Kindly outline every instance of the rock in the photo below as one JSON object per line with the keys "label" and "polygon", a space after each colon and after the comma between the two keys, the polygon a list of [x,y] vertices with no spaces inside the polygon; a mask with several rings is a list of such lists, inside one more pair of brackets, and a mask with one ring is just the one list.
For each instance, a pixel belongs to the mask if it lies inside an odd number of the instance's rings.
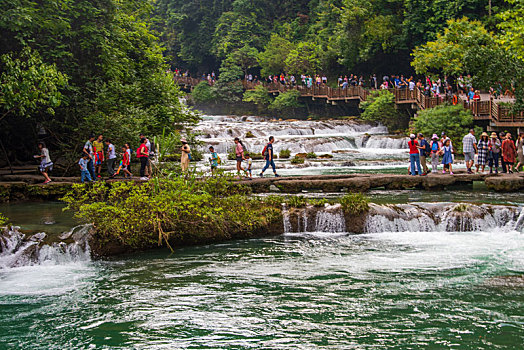
{"label": "rock", "polygon": [[485,178],[485,183],[488,188],[500,192],[515,192],[524,190],[524,177],[517,175],[502,175],[498,176],[493,176]]}
{"label": "rock", "polygon": [[347,161],[341,164],[343,165],[341,166],[346,167],[353,167],[357,165],[353,162],[351,161]]}
{"label": "rock", "polygon": [[321,154],[323,155],[319,155],[318,158],[323,159],[332,159],[333,157],[333,155],[327,154]]}
{"label": "rock", "polygon": [[304,160],[307,156],[307,153],[298,153],[294,156],[297,158],[304,158]]}
{"label": "rock", "polygon": [[42,232],[34,234],[30,237],[29,238],[30,242],[31,241],[39,242],[42,241],[46,238],[47,234],[43,232]]}

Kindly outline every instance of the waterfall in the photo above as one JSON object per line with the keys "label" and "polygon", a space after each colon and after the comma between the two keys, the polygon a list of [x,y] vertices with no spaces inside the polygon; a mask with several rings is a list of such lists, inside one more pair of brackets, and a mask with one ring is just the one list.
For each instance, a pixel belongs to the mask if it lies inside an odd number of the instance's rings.
{"label": "waterfall", "polygon": [[524,207],[522,207],[520,213],[520,214],[516,222],[515,226],[515,230],[518,231],[522,231],[524,228]]}
{"label": "waterfall", "polygon": [[373,204],[366,220],[365,233],[394,232],[433,232],[437,231],[454,232],[481,231],[498,229],[508,231],[520,227],[519,220],[524,220],[520,218],[523,214],[521,209],[513,206],[491,205],[484,204],[477,205],[462,203],[458,204],[450,203],[422,203],[418,204],[382,205]]}
{"label": "waterfall", "polygon": [[346,224],[344,214],[340,204],[335,205],[327,205],[321,208],[310,206],[305,207],[307,208],[295,208],[291,210],[285,209],[283,214],[284,220],[283,218],[284,233],[308,233],[315,232],[338,233],[346,233]]}
{"label": "waterfall", "polygon": [[315,222],[315,231],[318,232],[338,233],[347,232],[346,227],[345,218],[342,209],[340,205],[336,205],[321,211],[317,211]]}
{"label": "waterfall", "polygon": [[18,227],[6,228],[0,238],[0,269],[3,269],[22,266],[48,264],[62,264],[70,262],[85,261],[90,261],[90,251],[88,241],[88,237],[91,225],[81,225],[74,228],[60,236],[61,241],[49,243],[44,242],[47,237],[46,233],[38,233],[28,237],[24,233],[20,232]]}
{"label": "waterfall", "polygon": [[284,203],[283,202],[282,207],[283,223],[284,233],[288,233],[291,232],[291,225],[290,220],[289,211],[286,204]]}

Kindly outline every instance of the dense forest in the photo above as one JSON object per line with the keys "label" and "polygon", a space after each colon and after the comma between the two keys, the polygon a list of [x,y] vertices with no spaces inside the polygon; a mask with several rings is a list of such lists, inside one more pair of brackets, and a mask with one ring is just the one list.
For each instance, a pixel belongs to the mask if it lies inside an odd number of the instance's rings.
{"label": "dense forest", "polygon": [[229,96],[242,99],[241,87],[233,83],[245,74],[320,73],[333,77],[342,74],[423,73],[448,74],[471,73],[478,86],[487,87],[496,82],[515,89],[518,97],[524,80],[524,0],[280,0],[13,0],[0,2],[0,160],[26,161],[34,151],[36,140],[43,140],[59,151],[54,154],[57,164],[69,164],[77,157],[83,141],[92,133],[102,133],[117,143],[136,142],[138,134],[158,135],[164,131],[182,130],[196,122],[197,117],[182,107],[179,101],[181,94],[167,70],[178,68],[195,76],[215,71],[219,78],[213,95],[226,102]]}
{"label": "dense forest", "polygon": [[161,20],[157,22],[173,66],[197,74],[218,71],[223,62],[237,53],[253,59],[244,59],[243,66],[252,69],[256,75],[262,67],[262,74],[278,74],[282,72],[309,73],[322,72],[330,76],[351,72],[360,73],[396,73],[413,71],[410,65],[410,55],[415,47],[433,39],[447,24],[447,20],[467,17],[472,20],[480,20],[490,29],[494,29],[497,22],[495,15],[506,9],[510,5],[502,0],[315,0],[290,0],[276,1],[254,0],[158,0],[155,12]]}

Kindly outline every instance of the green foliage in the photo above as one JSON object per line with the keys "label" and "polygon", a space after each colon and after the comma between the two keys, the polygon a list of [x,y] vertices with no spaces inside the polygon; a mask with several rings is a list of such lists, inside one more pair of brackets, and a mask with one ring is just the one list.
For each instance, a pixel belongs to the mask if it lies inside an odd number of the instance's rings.
{"label": "green foliage", "polygon": [[296,164],[294,165],[303,164],[305,163],[305,158],[300,157],[296,156],[290,160],[291,164]]}
{"label": "green foliage", "polygon": [[454,212],[466,212],[470,209],[470,205],[469,205],[465,203],[459,203],[461,204],[457,204],[453,209]]}
{"label": "green foliage", "polygon": [[312,152],[310,152],[306,154],[306,158],[311,159],[316,159],[317,157],[316,153]]}
{"label": "green foliage", "polygon": [[282,159],[286,159],[290,158],[291,152],[289,149],[282,149],[279,153],[279,158]]}
{"label": "green foliage", "polygon": [[205,103],[214,100],[214,96],[212,88],[206,81],[201,81],[198,85],[194,87],[193,92],[192,90],[191,95],[193,99],[196,103]]}
{"label": "green foliage", "polygon": [[300,208],[305,207],[308,203],[307,199],[302,196],[288,196],[290,197],[286,197],[285,202],[289,207],[296,208]]}
{"label": "green foliage", "polygon": [[263,77],[271,74],[278,74],[284,71],[286,67],[285,62],[289,53],[294,47],[291,42],[275,33],[272,33],[270,39],[258,56],[258,61],[261,68],[261,73]]}
{"label": "green foliage", "polygon": [[512,5],[511,8],[499,14],[498,18],[500,21],[498,27],[502,32],[497,39],[502,46],[512,54],[514,54],[519,60],[524,61],[524,1],[522,0],[506,0],[506,2]]}
{"label": "green foliage", "polygon": [[255,138],[256,136],[250,131],[249,131],[245,134],[245,138]]}
{"label": "green foliage", "polygon": [[0,120],[12,113],[24,117],[28,117],[32,114],[43,110],[51,115],[55,113],[54,108],[59,107],[63,99],[63,95],[60,91],[67,84],[67,77],[57,70],[56,66],[44,63],[39,54],[26,47],[20,54],[20,58],[13,57],[13,54],[5,54],[0,57],[0,110]]}
{"label": "green foliage", "polygon": [[259,231],[270,223],[281,220],[279,209],[270,207],[257,200],[251,199],[241,194],[236,194],[238,187],[231,184],[230,178],[217,176],[203,181],[193,178],[155,178],[147,183],[137,184],[132,182],[98,183],[91,185],[74,185],[73,190],[62,199],[68,204],[68,209],[75,211],[75,216],[82,221],[93,224],[96,228],[96,237],[102,242],[117,242],[125,246],[136,249],[143,249],[158,245],[167,245],[227,239],[240,236],[247,237]]}
{"label": "green foliage", "polygon": [[349,214],[354,215],[358,215],[365,212],[369,210],[369,199],[361,193],[350,193],[339,199],[339,203],[341,204],[344,211]]}
{"label": "green foliage", "polygon": [[296,90],[291,90],[280,94],[273,100],[269,106],[270,109],[277,110],[281,111],[286,109],[293,108],[302,107],[302,104],[298,100],[300,96],[300,92]]}
{"label": "green foliage", "polygon": [[[136,139],[139,132],[149,135],[160,134],[164,128],[171,130],[184,128],[198,120],[195,115],[182,110],[179,100],[180,93],[171,76],[167,74],[163,50],[151,28],[152,3],[145,1],[132,0],[123,2],[119,0],[38,1],[18,0],[0,2],[0,55],[4,55],[4,62],[13,62],[9,67],[3,63],[2,72],[12,75],[13,70],[20,70],[15,81],[25,84],[17,98],[26,99],[23,89],[30,90],[31,83],[39,88],[28,97],[32,106],[18,104],[31,114],[31,118],[20,120],[12,113],[6,116],[0,129],[0,135],[16,157],[31,155],[40,129],[45,130],[49,136],[46,140],[51,149],[61,148],[57,154],[77,153],[79,147],[90,132],[102,133],[118,144]],[[52,118],[45,110],[50,106],[55,112]],[[19,142],[22,137],[25,142]],[[55,163],[61,162],[55,158]]]}
{"label": "green foliage", "polygon": [[376,90],[371,93],[366,101],[361,102],[360,107],[364,110],[361,114],[361,118],[366,121],[380,123],[392,130],[398,129],[400,125],[400,116],[398,112],[395,108],[395,99],[393,93],[387,90]]}
{"label": "green foliage", "polygon": [[0,227],[3,227],[9,225],[9,219],[6,217],[1,213],[0,214]]}
{"label": "green foliage", "polygon": [[417,117],[414,120],[413,126],[416,131],[424,134],[425,135],[431,135],[435,133],[438,135],[445,130],[447,136],[451,139],[455,151],[462,152],[462,139],[473,125],[473,118],[470,112],[465,110],[460,105],[441,105],[434,108],[424,110],[419,112]]}
{"label": "green foliage", "polygon": [[269,95],[267,88],[262,85],[257,85],[254,90],[248,90],[244,92],[243,99],[244,102],[250,102],[256,104],[260,108],[266,107],[273,101]]}
{"label": "green foliage", "polygon": [[313,42],[301,42],[292,50],[291,50],[285,59],[285,67],[288,72],[292,74],[305,74],[303,73],[313,74],[317,72],[321,67],[321,53],[320,47]]}

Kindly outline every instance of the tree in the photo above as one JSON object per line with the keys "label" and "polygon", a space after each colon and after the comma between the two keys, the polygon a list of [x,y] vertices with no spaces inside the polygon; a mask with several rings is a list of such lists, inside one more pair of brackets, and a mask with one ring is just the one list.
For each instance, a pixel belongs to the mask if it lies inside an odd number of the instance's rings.
{"label": "tree", "polygon": [[285,69],[285,62],[289,53],[293,48],[293,44],[288,40],[273,32],[269,41],[264,48],[264,51],[261,51],[258,56],[258,62],[261,67],[261,75],[265,76],[282,73]]}
{"label": "tree", "polygon": [[462,139],[469,131],[473,126],[473,118],[470,112],[465,110],[461,105],[440,105],[433,108],[420,111],[414,121],[413,126],[416,132],[422,133],[425,135],[439,134],[444,131],[451,140],[455,151],[462,153]]}
{"label": "tree", "polygon": [[256,66],[257,62],[258,50],[246,44],[244,46],[232,52],[228,55],[227,60],[241,67],[242,71],[243,71],[244,75],[247,75],[249,69]]}
{"label": "tree", "polygon": [[56,66],[44,63],[37,52],[33,52],[28,48],[21,52],[20,58],[14,58],[12,54],[6,54],[1,56],[0,61],[0,66],[2,71],[0,75],[0,107],[3,111],[0,114],[0,121],[10,114],[15,114],[24,117],[28,117],[40,110],[51,114],[55,113],[54,108],[59,107],[63,100],[63,96],[61,91],[65,86],[67,82],[67,77],[57,70]]}
{"label": "tree", "polygon": [[244,92],[243,99],[244,102],[249,102],[253,103],[258,106],[259,112],[263,108],[268,106],[272,101],[271,97],[269,95],[268,89],[261,85],[257,85],[254,90],[248,90]]}
{"label": "tree", "polygon": [[506,0],[509,4],[513,5],[511,8],[501,13],[498,17],[501,21],[498,26],[498,27],[502,32],[498,39],[499,43],[519,59],[524,61],[524,0]]}
{"label": "tree", "polygon": [[215,96],[214,96],[212,87],[205,81],[203,81],[193,88],[191,95],[193,99],[196,103],[203,103],[208,102],[213,100]]}
{"label": "tree", "polygon": [[273,100],[269,106],[270,109],[281,111],[288,109],[302,107],[302,104],[299,102],[300,92],[296,90],[291,90],[280,94]]}
{"label": "tree", "polygon": [[288,73],[293,74],[313,74],[317,72],[321,67],[321,51],[317,44],[313,42],[300,42],[295,49],[291,50],[285,60],[285,67]]}
{"label": "tree", "polygon": [[361,118],[366,121],[377,123],[380,123],[386,126],[390,131],[397,130],[403,126],[401,116],[395,107],[395,99],[393,93],[387,90],[376,90],[369,95],[367,100],[360,103],[360,108],[362,108]]}

